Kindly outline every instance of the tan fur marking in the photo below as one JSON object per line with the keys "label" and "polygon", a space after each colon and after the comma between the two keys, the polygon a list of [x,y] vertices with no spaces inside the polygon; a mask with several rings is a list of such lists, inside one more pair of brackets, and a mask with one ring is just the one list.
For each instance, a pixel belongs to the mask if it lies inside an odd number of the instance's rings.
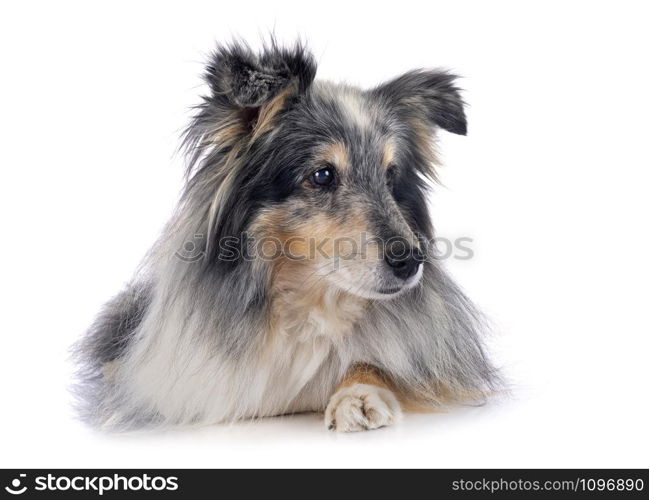
{"label": "tan fur marking", "polygon": [[388,379],[378,368],[368,364],[356,364],[348,371],[345,377],[336,390],[356,384],[364,384],[377,386],[392,390],[394,390]]}
{"label": "tan fur marking", "polygon": [[395,161],[396,151],[395,145],[393,139],[388,139],[385,144],[384,148],[383,161],[382,165],[385,170],[392,165]]}
{"label": "tan fur marking", "polygon": [[430,165],[430,174],[434,179],[435,177],[433,166],[438,163],[435,140],[434,129],[422,120],[417,118],[413,118],[409,122],[416,135],[418,148],[423,156],[427,159]]}
{"label": "tan fur marking", "polygon": [[346,146],[342,143],[338,142],[334,142],[326,146],[321,155],[321,163],[329,163],[342,171],[347,170],[351,168],[351,164]]}
{"label": "tan fur marking", "polygon": [[447,408],[455,404],[480,401],[491,394],[487,392],[471,391],[443,382],[435,381],[431,381],[423,385],[417,390],[398,396],[406,411],[421,413],[433,413],[442,412]]}
{"label": "tan fur marking", "polygon": [[257,121],[254,128],[251,140],[255,141],[258,137],[267,132],[274,126],[276,117],[285,107],[288,97],[297,92],[297,84],[293,81],[289,86],[278,94],[272,99],[261,107]]}
{"label": "tan fur marking", "polygon": [[246,129],[242,120],[238,112],[234,112],[228,118],[223,120],[219,127],[215,130],[206,138],[206,142],[210,145],[214,145],[220,149],[224,147],[232,144],[241,138],[246,134]]}
{"label": "tan fur marking", "polygon": [[372,365],[362,363],[352,366],[334,392],[334,393],[345,387],[349,387],[355,384],[363,384],[381,387],[390,390],[401,404],[403,411],[415,413],[431,413],[439,410],[436,409],[429,404],[425,404],[413,399],[399,389],[393,382],[387,374]]}
{"label": "tan fur marking", "polygon": [[369,364],[356,364],[349,371],[334,392],[336,392],[342,388],[349,387],[355,384],[362,384],[378,386],[392,391],[402,406],[403,411],[414,413],[442,413],[445,406],[462,401],[475,400],[478,395],[460,394],[444,384],[438,383],[432,383],[426,388],[422,388],[420,393],[416,394],[404,392],[388,375],[379,369]]}
{"label": "tan fur marking", "polygon": [[[336,242],[341,243],[341,239],[359,240],[363,233],[368,233],[368,224],[361,210],[343,222],[321,213],[315,214],[307,220],[292,220],[290,208],[286,206],[281,206],[271,209],[264,210],[257,217],[251,226],[251,232],[261,238],[265,237],[276,238],[283,243],[290,241],[290,248],[292,256],[307,256],[313,265],[318,265],[317,255],[310,255],[309,240],[312,240],[325,255],[334,256]],[[338,248],[344,251],[346,248]]]}
{"label": "tan fur marking", "polygon": [[351,331],[353,325],[361,316],[366,306],[366,300],[340,290],[334,289],[317,273],[324,265],[320,254],[313,255],[313,241],[326,255],[334,255],[336,238],[358,236],[367,226],[362,216],[353,221],[348,221],[344,224],[323,214],[317,214],[306,220],[293,220],[290,207],[282,206],[261,212],[250,227],[257,238],[273,238],[282,243],[284,249],[290,248],[290,255],[282,254],[272,262],[270,298],[271,304],[271,318],[267,341],[279,335],[299,335],[303,332],[311,332],[306,335],[325,335],[331,337],[343,336]]}

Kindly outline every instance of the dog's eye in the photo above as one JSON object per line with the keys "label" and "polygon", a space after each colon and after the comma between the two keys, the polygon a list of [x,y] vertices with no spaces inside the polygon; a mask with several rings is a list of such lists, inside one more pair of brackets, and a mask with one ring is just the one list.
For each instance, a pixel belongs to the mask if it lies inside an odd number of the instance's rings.
{"label": "dog's eye", "polygon": [[334,167],[328,165],[318,170],[312,174],[312,180],[315,185],[320,186],[330,186],[334,179]]}

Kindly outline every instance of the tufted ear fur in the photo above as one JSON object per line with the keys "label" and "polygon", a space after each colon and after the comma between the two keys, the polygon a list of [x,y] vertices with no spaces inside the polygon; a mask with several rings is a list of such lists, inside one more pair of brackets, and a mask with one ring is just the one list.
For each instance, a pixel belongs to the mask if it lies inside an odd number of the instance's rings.
{"label": "tufted ear fur", "polygon": [[241,42],[237,42],[217,48],[207,66],[204,78],[210,86],[211,96],[206,99],[215,114],[219,112],[231,119],[235,115],[244,127],[251,132],[261,125],[267,125],[273,116],[285,108],[289,100],[305,92],[315,78],[316,66],[313,56],[299,43],[290,48],[279,47],[274,39],[257,55],[248,46]]}
{"label": "tufted ear fur", "polygon": [[302,93],[307,89],[315,77],[316,66],[313,58],[300,43],[289,49],[278,47],[274,40],[259,54],[253,53],[249,47],[239,42],[217,49],[207,67],[205,77],[211,88],[213,98],[218,99],[224,95],[233,106],[243,108],[258,108],[291,85],[295,85],[295,92]]}
{"label": "tufted ear fur", "polygon": [[460,95],[460,91],[455,84],[456,76],[447,72],[439,70],[413,70],[376,88],[374,92],[390,104],[409,112],[414,113],[425,120],[452,133],[466,135],[467,131],[467,123],[464,108],[464,103]]}
{"label": "tufted ear fur", "polygon": [[244,42],[234,42],[228,45],[219,46],[210,57],[203,77],[209,86],[210,93],[197,108],[197,112],[186,131],[184,145],[190,155],[190,171],[197,161],[207,150],[237,150],[272,129],[281,113],[288,109],[293,101],[306,91],[315,77],[316,65],[314,58],[300,42],[289,48],[281,47],[272,39],[259,53],[255,53]]}

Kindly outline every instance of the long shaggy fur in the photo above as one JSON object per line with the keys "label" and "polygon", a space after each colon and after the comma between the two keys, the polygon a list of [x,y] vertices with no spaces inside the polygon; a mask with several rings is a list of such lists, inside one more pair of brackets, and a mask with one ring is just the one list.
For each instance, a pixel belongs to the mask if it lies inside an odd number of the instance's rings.
{"label": "long shaggy fur", "polygon": [[[497,385],[497,376],[482,348],[483,322],[479,313],[444,271],[425,242],[433,239],[433,227],[426,209],[426,179],[434,178],[434,135],[439,128],[458,134],[466,134],[466,119],[454,76],[442,71],[415,70],[369,91],[315,80],[315,60],[302,45],[282,49],[273,40],[258,55],[241,42],[217,48],[204,73],[209,90],[187,130],[184,143],[189,161],[186,184],[177,210],[127,288],[108,302],[76,349],[80,370],[79,398],[82,414],[92,425],[112,429],[168,424],[211,423],[303,411],[323,411],[336,387],[353,364],[370,364],[388,375],[403,398],[428,406],[482,397]],[[378,288],[395,280],[381,259],[344,262],[342,270],[321,273],[310,263],[294,264],[281,257],[271,260],[240,257],[249,239],[262,234],[321,234],[324,226],[348,230],[352,226],[385,239],[398,234],[427,255],[419,282],[388,298],[376,298]],[[305,181],[326,155],[341,149],[348,165],[337,192],[316,189]],[[389,151],[396,171],[387,183],[379,168]],[[232,238],[235,257],[223,252],[223,242]]]}

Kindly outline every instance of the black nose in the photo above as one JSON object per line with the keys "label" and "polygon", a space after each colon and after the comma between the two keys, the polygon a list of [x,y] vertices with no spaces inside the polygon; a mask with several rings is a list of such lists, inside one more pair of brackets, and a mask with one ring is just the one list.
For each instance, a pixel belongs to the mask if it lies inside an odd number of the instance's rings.
{"label": "black nose", "polygon": [[393,248],[389,249],[385,252],[385,259],[396,277],[401,279],[406,280],[415,274],[423,260],[423,256],[419,250],[415,248],[405,248],[401,247],[399,252]]}

